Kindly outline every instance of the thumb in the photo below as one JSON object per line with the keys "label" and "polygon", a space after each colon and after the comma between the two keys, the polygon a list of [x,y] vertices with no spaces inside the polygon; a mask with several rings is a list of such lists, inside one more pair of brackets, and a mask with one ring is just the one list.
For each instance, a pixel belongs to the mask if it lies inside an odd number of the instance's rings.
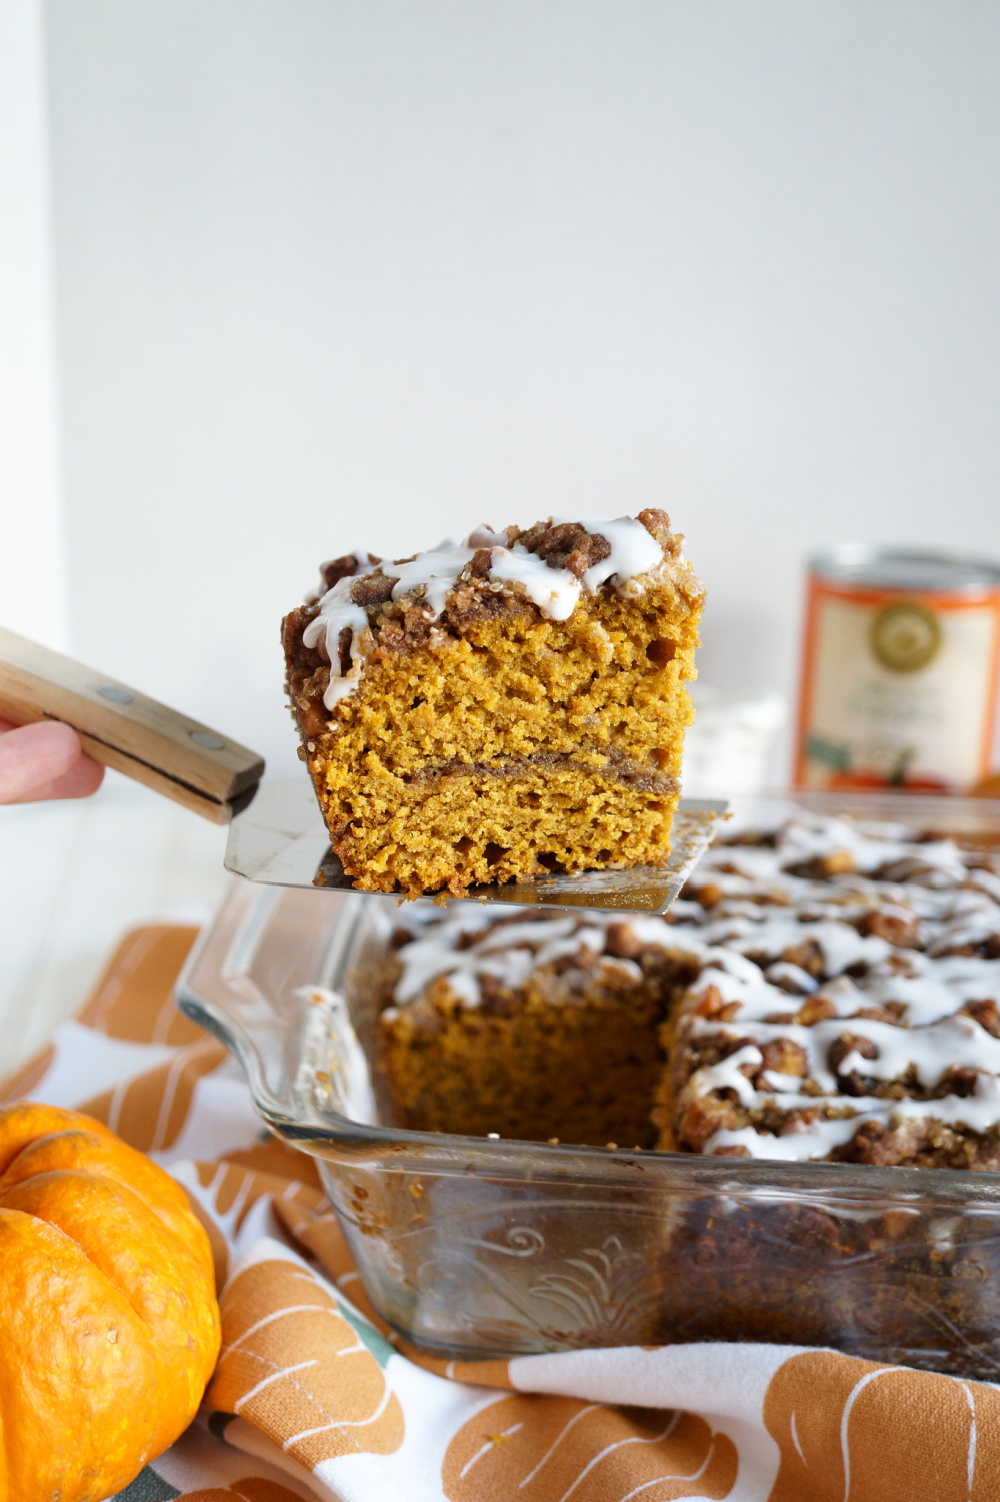
{"label": "thumb", "polygon": [[0,804],[21,802],[47,796],[62,797],[81,796],[94,790],[101,780],[102,770],[83,755],[77,734],[72,728],[58,721],[43,721],[0,733]]}

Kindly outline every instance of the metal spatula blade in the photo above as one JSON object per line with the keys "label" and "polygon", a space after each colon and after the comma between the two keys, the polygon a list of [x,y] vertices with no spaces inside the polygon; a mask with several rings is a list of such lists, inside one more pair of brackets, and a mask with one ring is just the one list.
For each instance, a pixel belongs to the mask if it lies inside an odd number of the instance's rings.
{"label": "metal spatula blade", "polygon": [[[483,884],[469,889],[462,897],[479,902],[569,906],[662,914],[674,901],[695,864],[710,842],[729,805],[719,800],[683,799],[673,821],[671,855],[665,866],[548,875],[519,882]],[[256,882],[285,886],[316,886],[336,890],[354,890],[354,885],[330,847],[328,836],[311,784],[305,778],[263,783],[247,807],[233,815],[224,863],[229,870]]]}

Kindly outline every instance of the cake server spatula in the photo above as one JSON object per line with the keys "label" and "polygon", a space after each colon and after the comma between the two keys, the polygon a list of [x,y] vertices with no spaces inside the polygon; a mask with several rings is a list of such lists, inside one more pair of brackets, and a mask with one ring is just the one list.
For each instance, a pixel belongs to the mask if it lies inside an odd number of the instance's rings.
{"label": "cake server spatula", "polygon": [[[0,627],[0,717],[20,724],[56,718],[76,728],[87,754],[218,824],[229,824],[225,866],[234,873],[264,884],[353,890],[353,884],[333,852],[309,777],[262,782],[264,759],[229,738],[111,678]],[[562,905],[660,914],[671,905],[728,809],[726,803],[714,800],[682,799],[673,823],[671,856],[664,866],[547,875],[517,882],[477,886],[463,895],[468,899],[494,903]]]}

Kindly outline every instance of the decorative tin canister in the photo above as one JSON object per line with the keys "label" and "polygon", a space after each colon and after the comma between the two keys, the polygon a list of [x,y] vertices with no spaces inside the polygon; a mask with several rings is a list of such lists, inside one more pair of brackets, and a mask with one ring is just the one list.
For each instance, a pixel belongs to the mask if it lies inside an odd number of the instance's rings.
{"label": "decorative tin canister", "polygon": [[926,550],[843,544],[811,560],[801,681],[795,782],[810,788],[893,787],[927,792],[963,790],[985,775],[989,769],[1000,662],[1000,564]]}

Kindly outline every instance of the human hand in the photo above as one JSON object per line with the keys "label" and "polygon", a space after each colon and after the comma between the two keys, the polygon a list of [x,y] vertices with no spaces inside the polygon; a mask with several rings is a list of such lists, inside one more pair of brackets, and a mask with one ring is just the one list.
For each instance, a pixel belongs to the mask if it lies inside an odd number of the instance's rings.
{"label": "human hand", "polygon": [[51,799],[81,798],[95,792],[103,780],[104,768],[83,752],[77,733],[69,726],[59,721],[41,721],[18,728],[0,719],[0,804],[12,804]]}

